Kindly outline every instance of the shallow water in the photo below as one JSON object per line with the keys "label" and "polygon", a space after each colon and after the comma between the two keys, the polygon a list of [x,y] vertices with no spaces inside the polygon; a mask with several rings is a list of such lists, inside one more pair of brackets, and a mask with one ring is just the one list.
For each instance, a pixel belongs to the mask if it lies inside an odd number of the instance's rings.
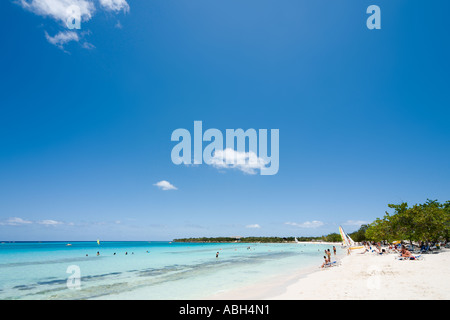
{"label": "shallow water", "polygon": [[[72,242],[70,247],[64,242],[0,243],[0,299],[91,299],[95,298],[144,299],[195,299],[234,289],[260,281],[270,277],[321,264],[323,260],[324,249],[332,249],[332,245],[312,244],[267,244],[229,243],[180,243],[158,242],[103,242],[99,245],[95,242]],[[80,270],[80,289],[73,289],[72,274],[67,267],[74,266]],[[218,251],[219,257],[215,258]]]}

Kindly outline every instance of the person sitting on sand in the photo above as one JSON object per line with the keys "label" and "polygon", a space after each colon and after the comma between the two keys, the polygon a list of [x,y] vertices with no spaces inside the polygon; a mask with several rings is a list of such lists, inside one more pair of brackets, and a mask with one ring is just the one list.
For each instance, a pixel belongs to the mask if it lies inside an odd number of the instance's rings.
{"label": "person sitting on sand", "polygon": [[325,268],[323,267],[329,263],[329,262],[326,256],[324,256],[324,262],[321,267],[321,268]]}
{"label": "person sitting on sand", "polygon": [[410,251],[408,251],[404,246],[401,251],[401,257],[414,258],[414,257]]}

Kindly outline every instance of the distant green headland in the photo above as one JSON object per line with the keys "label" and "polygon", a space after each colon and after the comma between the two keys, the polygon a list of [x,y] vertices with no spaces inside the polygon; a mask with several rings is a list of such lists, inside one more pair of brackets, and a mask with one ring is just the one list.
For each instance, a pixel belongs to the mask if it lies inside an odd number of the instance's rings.
{"label": "distant green headland", "polygon": [[[295,242],[295,237],[200,237],[196,238],[188,238],[174,239],[173,242],[188,242],[193,243],[197,242],[204,243],[227,243],[231,242],[252,243],[282,243]],[[333,241],[329,239],[332,238],[328,236],[320,237],[297,237],[297,241],[302,242],[320,241],[333,242],[339,242],[342,240],[338,234],[334,234]]]}

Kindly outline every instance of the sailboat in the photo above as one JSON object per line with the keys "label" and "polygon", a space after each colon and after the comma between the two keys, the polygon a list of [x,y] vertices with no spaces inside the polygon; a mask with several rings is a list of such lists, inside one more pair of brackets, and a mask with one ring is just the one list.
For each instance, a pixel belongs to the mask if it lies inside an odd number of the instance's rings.
{"label": "sailboat", "polygon": [[295,236],[295,241],[298,245],[300,243],[296,237]]}
{"label": "sailboat", "polygon": [[351,252],[363,253],[365,251],[365,247],[363,246],[359,246],[353,241],[349,235],[345,233],[345,232],[341,226],[339,226],[339,230],[341,237],[343,241],[343,246],[348,248]]}
{"label": "sailboat", "polygon": [[100,245],[100,241],[101,240],[97,239],[97,244]]}

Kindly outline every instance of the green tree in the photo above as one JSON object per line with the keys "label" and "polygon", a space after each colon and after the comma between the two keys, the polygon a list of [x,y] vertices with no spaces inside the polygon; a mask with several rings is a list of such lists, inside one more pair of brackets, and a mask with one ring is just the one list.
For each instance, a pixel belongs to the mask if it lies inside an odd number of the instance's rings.
{"label": "green tree", "polygon": [[394,209],[394,214],[390,215],[387,211],[383,219],[377,218],[374,222],[370,224],[365,233],[367,240],[380,241],[385,240],[390,241],[397,240],[422,241],[436,241],[443,238],[448,239],[450,227],[450,200],[441,205],[437,200],[428,200],[423,204],[417,204],[409,208],[406,201],[398,205],[392,204],[388,204],[389,208]]}
{"label": "green tree", "polygon": [[369,226],[366,231],[365,235],[367,240],[374,241],[383,241],[385,240],[391,242],[399,239],[396,238],[390,222],[390,216],[387,212],[383,219],[378,218],[373,222]]}
{"label": "green tree", "polygon": [[360,226],[359,230],[348,235],[356,242],[361,242],[366,240],[366,235],[365,235],[367,228],[368,230],[369,225],[365,224]]}
{"label": "green tree", "polygon": [[336,233],[332,233],[323,237],[323,240],[327,242],[342,242],[342,238],[341,238],[340,234]]}

